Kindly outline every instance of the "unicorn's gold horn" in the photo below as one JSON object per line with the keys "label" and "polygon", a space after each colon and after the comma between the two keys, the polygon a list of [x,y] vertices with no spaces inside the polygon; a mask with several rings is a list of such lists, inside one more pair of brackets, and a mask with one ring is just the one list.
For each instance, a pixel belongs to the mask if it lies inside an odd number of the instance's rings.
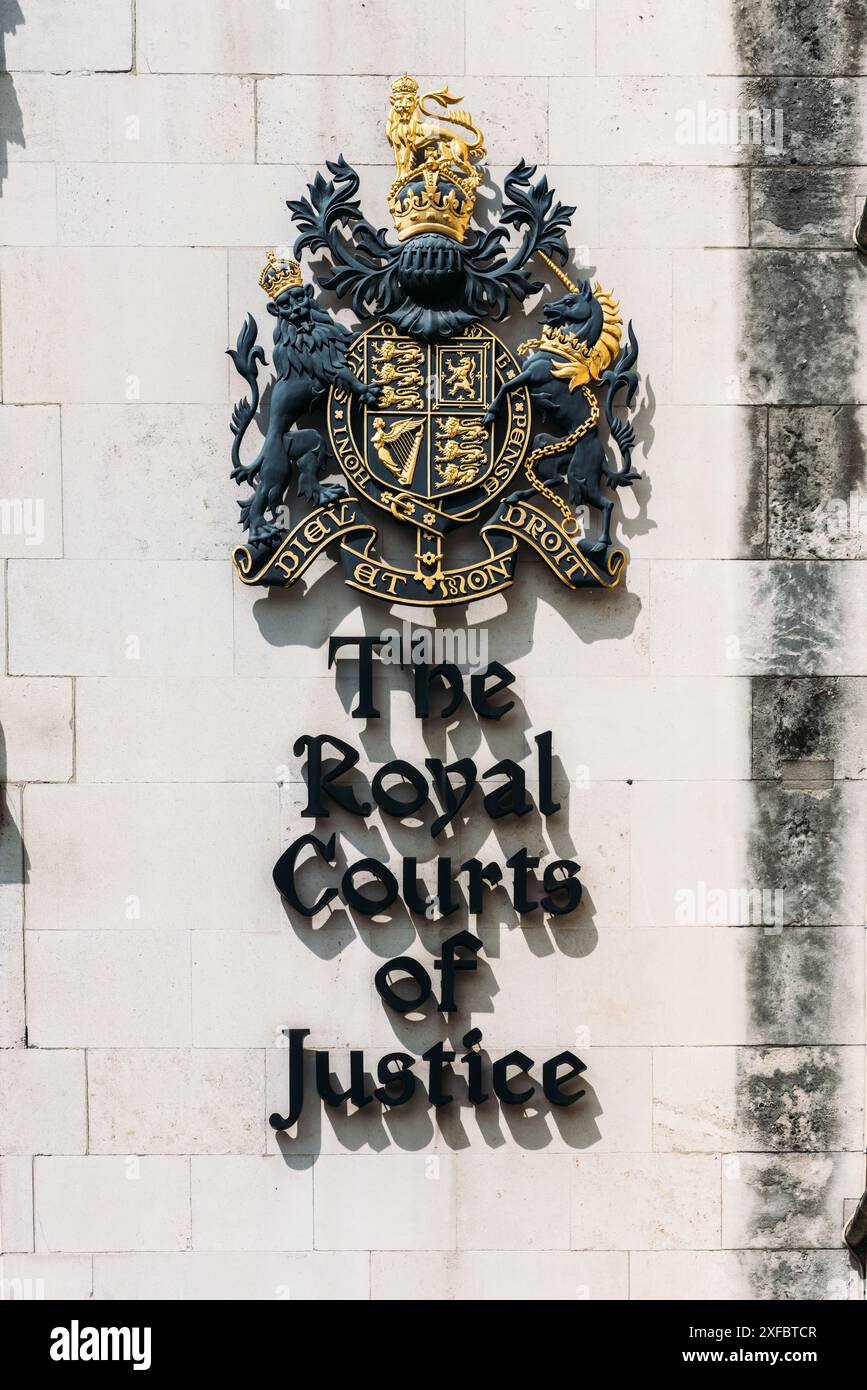
{"label": "unicorn's gold horn", "polygon": [[578,293],[578,287],[552,259],[548,255],[541,251],[534,253],[542,260],[555,275],[567,288],[573,294]]}

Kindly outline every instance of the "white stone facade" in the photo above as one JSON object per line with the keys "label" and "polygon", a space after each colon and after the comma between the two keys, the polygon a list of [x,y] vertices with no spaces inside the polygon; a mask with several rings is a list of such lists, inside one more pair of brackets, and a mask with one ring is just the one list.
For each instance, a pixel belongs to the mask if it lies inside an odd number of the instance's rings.
{"label": "white stone facade", "polygon": [[[419,7],[399,0],[12,0],[0,46],[0,783],[0,1289],[80,1298],[260,1298],[844,1299],[862,1296],[840,1232],[864,1187],[867,612],[867,270],[850,246],[856,208],[867,193],[867,45],[851,6],[816,0],[788,19],[768,0],[449,0]],[[442,620],[484,626],[491,654],[515,672],[518,709],[492,732],[466,714],[448,734],[415,721],[404,682],[382,673],[383,720],[363,731],[347,717],[350,690],[327,669],[327,637],[429,618],[358,599],[326,565],[310,596],[242,589],[227,558],[238,537],[227,419],[240,389],[225,354],[248,308],[260,315],[262,249],[293,237],[285,201],[339,151],[359,168],[367,217],[384,226],[391,157],[382,130],[390,76],[405,69],[461,93],[484,130],[495,180],[521,156],[542,166],[564,201],[576,203],[573,256],[616,292],[640,337],[639,484],[617,510],[631,561],[623,590],[572,595],[526,559],[509,594]],[[561,1116],[472,1107],[350,1114],[310,1105],[297,1139],[277,1138],[267,1116],[287,1106],[282,1026],[308,1026],[345,1077],[350,1047],[418,1051],[446,1033],[393,1019],[372,987],[376,968],[399,953],[432,962],[445,928],[356,922],[341,912],[311,928],[288,917],[270,880],[274,860],[303,825],[297,736],[331,728],[363,746],[362,773],[391,756],[523,756],[536,733],[552,728],[565,809],[535,833],[581,863],[586,899],[568,925],[527,925],[492,909],[476,924],[486,951],[459,1027],[481,1026],[492,1057],[519,1046],[540,1059],[572,1046],[587,1064],[587,1098]],[[502,859],[527,838],[521,827],[474,820],[457,832],[461,849]],[[399,858],[419,837],[378,820],[348,836],[353,849]],[[762,144],[717,139],[714,113],[770,112]],[[784,912],[763,925],[739,916],[742,892],[784,892]],[[821,39],[807,43],[803,10],[813,15]]]}

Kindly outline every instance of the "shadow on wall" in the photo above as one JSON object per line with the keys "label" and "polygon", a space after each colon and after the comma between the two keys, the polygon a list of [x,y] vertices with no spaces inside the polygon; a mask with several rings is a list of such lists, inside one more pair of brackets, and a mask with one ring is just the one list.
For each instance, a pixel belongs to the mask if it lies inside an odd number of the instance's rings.
{"label": "shadow on wall", "polygon": [[0,0],[0,197],[8,171],[8,146],[14,144],[23,148],[25,143],[21,110],[12,78],[6,71],[6,35],[13,32],[26,21],[17,0]]}
{"label": "shadow on wall", "polygon": [[[582,853],[569,825],[570,776],[555,753],[553,764],[553,794],[563,811],[547,820],[535,805],[533,722],[515,686],[507,694],[515,704],[503,723],[480,721],[467,706],[447,720],[439,717],[447,695],[436,686],[431,691],[431,716],[421,726],[410,713],[412,674],[408,668],[383,668],[373,690],[382,717],[368,721],[350,719],[357,696],[357,662],[339,661],[333,677],[348,719],[337,735],[362,751],[375,767],[402,755],[420,767],[422,755],[448,761],[471,756],[481,775],[501,757],[524,764],[533,809],[523,816],[494,820],[481,812],[478,786],[445,835],[436,839],[430,834],[434,811],[428,802],[411,817],[364,819],[345,814],[327,828],[338,832],[337,857],[328,877],[337,881],[349,864],[369,855],[388,864],[397,875],[401,858],[417,858],[419,878],[435,882],[434,858],[451,856],[454,872],[471,857],[503,864],[523,846],[544,865],[557,857],[581,863]],[[527,1104],[501,1105],[487,1084],[488,1104],[473,1105],[461,1066],[455,1065],[446,1091],[455,1099],[442,1109],[431,1109],[423,1063],[416,1067],[416,1092],[408,1105],[391,1108],[375,1103],[356,1111],[343,1104],[327,1106],[317,1098],[311,1052],[304,1052],[306,1106],[297,1133],[277,1135],[278,1145],[289,1167],[311,1161],[333,1143],[347,1150],[425,1152],[440,1140],[447,1150],[459,1151],[480,1141],[493,1149],[512,1142],[527,1150],[584,1150],[599,1143],[602,1109],[590,1074],[580,1078],[585,1094],[576,1106],[555,1107],[544,1098],[539,1080],[547,1051],[531,1047],[533,1096]],[[485,893],[484,910],[473,918],[471,930],[484,942],[475,969],[463,982],[460,1012],[443,1015],[432,998],[408,1015],[387,1011],[395,1047],[416,1056],[441,1043],[460,1058],[471,1026],[484,1032],[501,990],[497,977],[504,932],[520,932],[529,959],[588,956],[599,943],[592,886],[581,874],[584,892],[578,909],[564,918],[537,912],[521,917],[503,883]],[[327,961],[359,937],[368,949],[370,971],[418,944],[437,957],[444,939],[467,927],[469,907],[459,881],[453,886],[458,909],[447,918],[426,919],[407,910],[402,893],[391,907],[371,918],[336,900],[313,922],[282,903],[288,923],[304,949]],[[330,631],[335,617],[360,608],[363,629],[371,636],[396,620],[386,607],[348,590],[336,572],[328,604],[304,611],[296,606],[294,632],[312,612],[317,632]],[[321,863],[310,859],[299,868],[295,883],[303,900],[314,902],[323,886]],[[415,738],[420,730],[425,753],[409,753],[403,721],[395,729],[387,690],[397,689]],[[349,1054],[342,1048],[328,1057],[335,1091],[340,1095],[349,1084]],[[505,627],[515,637],[508,654],[532,647],[532,599],[530,616]],[[277,598],[286,643],[292,630],[289,601],[299,596],[275,591],[260,607]],[[342,780],[369,800],[365,778],[349,773]],[[483,1074],[489,1078],[498,1053],[489,1053],[481,1043]],[[371,1097],[376,1085],[366,1056],[364,1090]],[[450,610],[449,621],[466,625],[466,614]],[[517,1048],[533,1040],[515,1037]],[[283,789],[297,798],[299,787]],[[501,655],[493,641],[490,656]],[[524,576],[532,586],[537,574]]]}
{"label": "shadow on wall", "polygon": [[[5,737],[2,725],[0,725],[0,896],[4,888],[22,884],[28,881],[29,863],[18,826],[13,816],[10,793],[7,784],[7,765]],[[2,918],[2,905],[0,905],[0,918]]]}
{"label": "shadow on wall", "polygon": [[[451,1103],[433,1110],[425,1081],[425,1062],[415,1064],[416,1087],[411,1101],[399,1107],[385,1107],[375,1100],[361,1109],[350,1109],[346,1101],[336,1106],[321,1102],[316,1093],[312,1052],[305,1055],[305,1109],[292,1136],[280,1130],[275,1140],[288,1168],[301,1169],[312,1166],[323,1152],[381,1152],[392,1148],[409,1153],[431,1153],[432,1145],[441,1143],[440,1152],[460,1152],[482,1142],[492,1149],[516,1144],[527,1151],[541,1151],[556,1143],[558,1152],[587,1150],[598,1144],[602,1136],[598,1121],[604,1112],[587,1072],[579,1080],[586,1094],[572,1107],[551,1106],[543,1097],[539,1080],[544,1051],[535,1050],[536,1065],[528,1079],[521,1077],[521,1084],[535,1085],[535,1094],[527,1104],[502,1105],[490,1092],[492,1055],[481,1048],[482,1071],[489,1099],[478,1107],[470,1102],[464,1067],[459,1064],[445,1072]],[[339,1092],[350,1086],[349,1053],[330,1055],[330,1081]],[[364,1090],[369,1097],[378,1083],[368,1068],[364,1074]]]}
{"label": "shadow on wall", "polygon": [[[345,814],[332,828],[339,829],[335,860],[328,881],[339,879],[352,862],[373,856],[393,868],[404,858],[417,860],[418,878],[436,879],[435,861],[438,856],[450,856],[456,878],[461,864],[472,858],[503,864],[522,847],[542,861],[569,859],[580,862],[580,853],[569,827],[570,778],[556,752],[553,759],[553,793],[562,810],[548,821],[536,807],[537,787],[533,776],[536,747],[528,733],[531,722],[518,694],[510,690],[514,705],[506,727],[481,728],[474,716],[443,721],[436,712],[446,697],[437,690],[431,694],[433,717],[424,722],[424,755],[446,762],[471,757],[478,768],[479,784],[448,830],[435,839],[431,833],[436,793],[418,812],[401,819],[384,815],[372,820]],[[461,882],[453,882],[454,913],[444,918],[433,912],[429,921],[409,911],[402,898],[374,917],[358,913],[343,903],[327,906],[314,923],[283,902],[286,918],[304,945],[323,960],[334,957],[355,934],[370,940],[372,954],[378,954],[377,933],[389,929],[384,959],[418,941],[435,952],[442,938],[465,927],[469,908]],[[595,947],[597,934],[592,886],[584,881],[581,903],[566,919],[539,911],[523,916],[514,908],[508,871],[499,885],[486,888],[483,911],[476,916],[473,931],[521,930],[529,953],[541,959],[555,954],[584,955]],[[482,779],[489,767],[503,757],[522,763],[528,774],[527,790],[533,808],[524,815],[493,819],[481,812],[479,798],[496,784]],[[386,698],[380,700],[384,718],[339,731],[339,737],[360,748],[375,767],[407,754],[407,748],[396,750],[392,743]],[[304,859],[294,878],[301,898],[313,903],[323,890],[322,865],[315,859]],[[336,683],[348,715],[356,696],[356,683],[339,674]],[[348,774],[341,779],[342,786],[352,786],[360,800],[370,800],[365,777]],[[410,672],[399,669],[399,681],[409,706]],[[496,958],[499,950],[496,936],[484,946],[487,958]],[[441,1015],[435,1040],[450,1036]],[[485,966],[475,978],[480,985],[490,972]],[[489,1013],[493,1004],[478,1002],[474,1008]],[[580,943],[575,940],[575,929],[582,931]],[[449,730],[452,747],[445,746]]]}

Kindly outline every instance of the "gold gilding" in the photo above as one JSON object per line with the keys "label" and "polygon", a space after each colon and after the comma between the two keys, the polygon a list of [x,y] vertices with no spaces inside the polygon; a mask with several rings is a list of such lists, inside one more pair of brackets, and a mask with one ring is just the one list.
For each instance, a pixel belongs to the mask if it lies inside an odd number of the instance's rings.
{"label": "gold gilding", "polygon": [[[454,96],[447,88],[420,95],[418,82],[406,73],[393,81],[385,132],[395,157],[396,175],[388,195],[389,206],[400,241],[421,233],[435,233],[463,242],[475,204],[475,191],[484,177],[478,165],[486,154],[483,136],[467,111],[455,108],[462,98]],[[428,109],[426,104],[432,102],[445,109],[442,114]]]}

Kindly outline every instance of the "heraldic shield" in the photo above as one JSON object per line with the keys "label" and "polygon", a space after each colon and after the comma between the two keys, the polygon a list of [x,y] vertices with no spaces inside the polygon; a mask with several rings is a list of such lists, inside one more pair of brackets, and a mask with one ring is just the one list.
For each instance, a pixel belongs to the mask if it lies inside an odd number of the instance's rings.
{"label": "heraldic shield", "polygon": [[[482,134],[449,90],[422,94],[407,73],[393,82],[385,132],[395,158],[395,178],[388,195],[397,243],[363,219],[357,199],[358,175],[341,157],[308,186],[309,198],[287,203],[299,231],[292,254],[270,251],[259,280],[275,322],[269,419],[262,449],[248,465],[241,458],[242,439],[260,407],[258,368],[265,360],[255,321],[249,314],[230,355],[251,392],[232,412],[232,478],[254,490],[238,504],[248,540],[232,552],[236,571],[244,584],[290,586],[328,546],[338,549],[346,584],[389,602],[430,605],[459,603],[498,592],[513,583],[519,545],[529,545],[569,589],[617,584],[627,556],[611,539],[613,492],[641,477],[631,466],[633,426],[614,408],[618,394],[628,407],[637,389],[637,343],[630,323],[625,344],[617,301],[596,282],[570,280],[562,268],[569,255],[563,238],[575,209],[556,202],[546,180],[522,161],[506,178],[500,224],[484,233],[471,226],[485,149]],[[515,356],[484,321],[505,319],[510,303],[543,291],[525,268],[534,257],[560,280],[568,293],[545,304],[542,323]],[[305,250],[326,252],[332,268],[316,276],[319,288],[349,302],[357,320],[374,320],[354,333],[338,322],[303,282],[299,258]],[[381,552],[378,533],[383,513],[415,532],[414,563],[396,567]],[[458,567],[447,563],[447,536],[469,522],[477,529],[479,558]],[[289,531],[280,521],[294,474],[299,493],[312,507]],[[597,536],[582,535],[576,511],[591,508],[601,517]],[[620,454],[619,468],[608,460],[612,444]],[[348,486],[330,480],[338,467]],[[324,406],[324,429],[313,423]]]}
{"label": "heraldic shield", "polygon": [[[502,588],[511,581],[511,571],[491,546],[486,561],[449,572],[443,567],[444,536],[458,523],[479,520],[483,508],[508,488],[525,454],[530,430],[530,393],[524,388],[512,395],[504,415],[489,423],[485,419],[499,388],[518,375],[518,365],[500,340],[486,328],[474,324],[446,342],[424,343],[402,333],[389,323],[381,323],[361,334],[346,357],[359,380],[380,388],[376,405],[364,405],[344,387],[331,388],[328,405],[329,435],[334,455],[350,483],[370,502],[416,530],[415,567],[411,571],[382,567],[376,591],[386,598],[408,597],[412,603],[453,601]],[[374,573],[369,556],[346,548],[353,559],[347,567],[346,582],[371,592]]]}

